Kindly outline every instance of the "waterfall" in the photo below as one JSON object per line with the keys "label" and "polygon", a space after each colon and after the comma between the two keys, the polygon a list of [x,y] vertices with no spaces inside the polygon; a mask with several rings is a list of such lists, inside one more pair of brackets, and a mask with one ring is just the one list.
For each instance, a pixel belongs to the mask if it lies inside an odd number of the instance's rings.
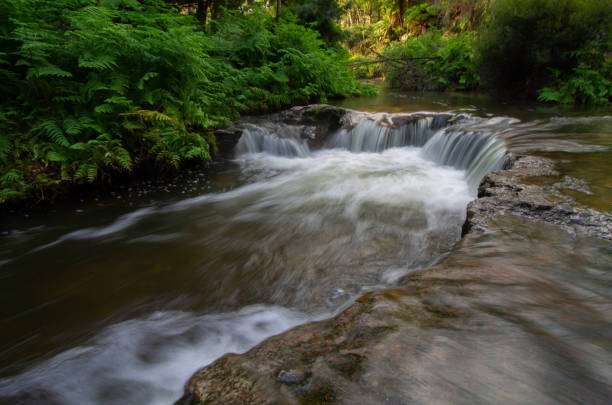
{"label": "waterfall", "polygon": [[276,134],[269,131],[265,128],[251,124],[244,124],[242,135],[235,148],[236,154],[259,153],[264,152],[273,155],[288,157],[304,157],[310,154],[309,148],[307,144],[296,137],[280,137]]}
{"label": "waterfall", "polygon": [[392,147],[415,146],[423,146],[435,133],[437,129],[445,127],[452,114],[438,114],[429,116],[414,115],[389,117],[385,115],[358,116],[358,122],[350,128],[344,128],[339,131],[328,141],[327,146],[331,148],[341,148],[356,152],[381,152]]}
{"label": "waterfall", "polygon": [[504,142],[496,137],[495,132],[467,131],[463,129],[448,128],[439,131],[425,144],[422,150],[422,155],[426,158],[439,164],[452,167],[466,171],[466,180],[472,190],[476,190],[481,179],[488,173],[502,168],[506,160],[506,150]]}
{"label": "waterfall", "polygon": [[[465,178],[471,190],[475,192],[481,179],[488,173],[502,168],[506,160],[506,148],[503,140],[496,135],[516,121],[505,117],[482,119],[463,115],[422,113],[397,115],[355,113],[347,117],[349,122],[326,141],[325,147],[331,149],[345,149],[354,153],[365,152],[382,152],[391,148],[411,146],[421,148],[421,156],[442,166],[448,166],[465,171]],[[236,147],[236,154],[257,153],[264,152],[271,155],[287,157],[306,157],[310,155],[308,144],[301,136],[297,126],[280,126],[271,131],[265,128],[252,124],[244,124],[243,134]]]}

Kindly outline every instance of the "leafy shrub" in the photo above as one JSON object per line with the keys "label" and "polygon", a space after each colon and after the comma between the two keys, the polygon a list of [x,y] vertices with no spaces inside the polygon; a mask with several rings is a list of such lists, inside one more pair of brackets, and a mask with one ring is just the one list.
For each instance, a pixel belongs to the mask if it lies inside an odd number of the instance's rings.
{"label": "leafy shrub", "polygon": [[397,87],[409,90],[443,90],[447,89],[462,90],[469,90],[478,86],[479,77],[474,69],[474,54],[473,49],[474,35],[468,32],[460,34],[443,36],[438,30],[430,30],[423,36],[410,38],[406,42],[394,43],[385,51],[384,55],[387,60],[387,79],[391,87]]}
{"label": "leafy shrub", "polygon": [[404,20],[408,31],[416,34],[420,34],[427,31],[427,29],[436,25],[438,19],[439,9],[433,5],[426,3],[422,3],[406,9]]}
{"label": "leafy shrub", "polygon": [[0,202],[37,193],[74,183],[101,181],[118,171],[128,171],[147,162],[158,167],[177,167],[191,159],[210,159],[215,140],[209,129],[226,125],[237,118],[241,112],[261,111],[297,103],[358,92],[356,82],[346,69],[347,55],[327,50],[316,32],[287,21],[275,25],[269,16],[256,12],[249,15],[229,14],[219,21],[212,34],[205,34],[193,17],[181,15],[162,0],[17,0],[0,3],[0,90],[4,96],[0,104]]}
{"label": "leafy shrub", "polygon": [[580,65],[572,69],[571,73],[563,74],[559,70],[551,69],[551,73],[553,76],[553,82],[552,86],[543,88],[538,91],[538,99],[541,101],[572,104],[578,103],[585,104],[610,104],[612,101],[612,59],[608,58],[594,44],[580,51],[574,52],[574,56],[581,61]]}
{"label": "leafy shrub", "polygon": [[[594,0],[497,0],[491,3],[488,21],[480,34],[479,51],[482,76],[490,87],[503,90],[518,90],[531,95],[539,88],[555,81],[554,71],[563,76],[575,70],[576,77],[586,77],[587,71],[578,67],[581,63],[580,54],[575,52],[598,41],[605,43],[610,34],[612,19],[612,3],[608,1]],[[551,92],[546,91],[542,98],[554,97]]]}

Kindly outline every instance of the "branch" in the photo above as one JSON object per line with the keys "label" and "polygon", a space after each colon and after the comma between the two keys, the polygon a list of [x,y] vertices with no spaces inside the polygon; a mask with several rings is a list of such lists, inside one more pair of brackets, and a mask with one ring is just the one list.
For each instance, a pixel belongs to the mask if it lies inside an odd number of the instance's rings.
{"label": "branch", "polygon": [[404,56],[406,57],[397,58],[387,57],[380,55],[379,59],[371,61],[354,62],[348,65],[351,66],[357,66],[370,64],[387,63],[399,63],[403,65],[407,65],[411,63],[416,60],[432,60],[441,59],[441,56],[432,56],[412,57]]}

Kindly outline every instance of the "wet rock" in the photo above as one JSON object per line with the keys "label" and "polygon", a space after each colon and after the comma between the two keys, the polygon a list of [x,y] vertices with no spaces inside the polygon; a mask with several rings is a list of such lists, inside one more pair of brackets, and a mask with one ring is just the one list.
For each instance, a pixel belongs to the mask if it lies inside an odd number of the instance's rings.
{"label": "wet rock", "polygon": [[554,168],[554,162],[548,159],[531,156],[513,157],[508,169],[488,174],[481,182],[478,191],[478,198],[468,205],[466,220],[461,233],[485,232],[491,219],[499,215],[515,215],[535,221],[541,221],[560,226],[567,232],[612,240],[612,215],[580,206],[570,197],[558,191],[563,187],[588,191],[584,182],[566,176],[563,183],[557,183],[550,186],[537,184],[533,179],[542,176],[554,176],[558,175]]}
{"label": "wet rock", "polygon": [[[352,128],[364,115],[353,110],[324,104],[315,104],[304,106],[299,106],[275,113],[257,116],[245,116],[239,123],[228,129],[215,131],[220,157],[228,157],[240,138],[246,124],[254,124],[264,128],[280,137],[295,138],[305,140],[311,150],[319,149],[324,146],[329,136],[341,128]],[[380,125],[392,128],[397,128],[411,124],[416,124],[425,117],[432,117],[431,129],[441,128],[466,118],[466,116],[447,113],[432,114],[428,113],[412,113],[410,114],[376,114],[370,115],[370,119],[377,119]]]}
{"label": "wet rock", "polygon": [[332,134],[340,128],[346,123],[345,118],[352,110],[324,104],[312,104],[314,105],[299,106],[276,113],[259,116],[244,117],[241,122],[255,124],[263,127],[274,133],[281,135],[285,132],[288,125],[299,132],[301,138],[307,140],[308,144],[311,149],[317,149],[322,147],[328,136]]}
{"label": "wet rock", "polygon": [[315,104],[304,106],[298,106],[290,109],[275,113],[257,116],[246,116],[237,124],[229,128],[214,131],[217,148],[216,158],[229,158],[233,156],[233,151],[243,131],[242,123],[251,123],[261,126],[281,136],[290,128],[290,132],[298,132],[301,138],[307,140],[310,148],[315,149],[322,147],[327,137],[333,133],[345,124],[345,118],[352,110],[324,104]]}
{"label": "wet rock", "polygon": [[234,148],[240,138],[242,134],[242,130],[236,127],[232,127],[227,129],[219,129],[214,132],[216,147],[217,145],[217,152],[216,157],[226,158],[231,156]]}
{"label": "wet rock", "polygon": [[553,184],[553,187],[560,189],[569,189],[577,191],[589,195],[593,195],[593,194],[589,187],[587,182],[583,180],[568,176],[564,176],[563,181]]}
{"label": "wet rock", "polygon": [[300,370],[291,370],[289,371],[281,370],[278,375],[276,381],[287,384],[294,384],[298,383],[302,381],[306,378],[306,374]]}

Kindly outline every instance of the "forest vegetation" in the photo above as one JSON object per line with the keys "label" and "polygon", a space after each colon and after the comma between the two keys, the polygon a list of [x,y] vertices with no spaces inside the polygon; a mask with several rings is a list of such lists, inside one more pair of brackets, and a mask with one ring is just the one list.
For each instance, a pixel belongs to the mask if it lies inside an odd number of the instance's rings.
{"label": "forest vegetation", "polygon": [[189,161],[209,160],[215,153],[214,129],[229,125],[243,114],[265,112],[299,104],[374,92],[356,79],[384,76],[389,86],[412,90],[485,90],[537,97],[542,102],[609,104],[612,99],[612,3],[602,0],[284,0],[269,1],[237,0],[1,0],[0,5],[0,153],[0,203],[20,198],[48,199],[76,184],[110,181],[114,175],[141,167],[176,170]]}

